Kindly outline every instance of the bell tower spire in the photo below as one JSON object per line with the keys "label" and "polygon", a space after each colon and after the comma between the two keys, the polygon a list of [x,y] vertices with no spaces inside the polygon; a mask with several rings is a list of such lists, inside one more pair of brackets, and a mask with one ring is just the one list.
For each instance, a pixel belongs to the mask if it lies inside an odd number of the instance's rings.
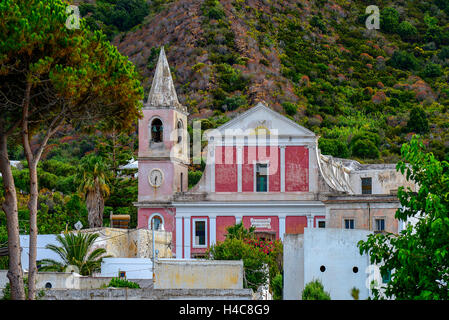
{"label": "bell tower spire", "polygon": [[178,100],[177,94],[175,88],[172,78],[170,68],[166,56],[165,51],[162,45],[158,61],[154,75],[150,92],[146,103],[144,107],[147,108],[161,108],[165,107],[178,109],[184,111],[187,109],[181,105]]}

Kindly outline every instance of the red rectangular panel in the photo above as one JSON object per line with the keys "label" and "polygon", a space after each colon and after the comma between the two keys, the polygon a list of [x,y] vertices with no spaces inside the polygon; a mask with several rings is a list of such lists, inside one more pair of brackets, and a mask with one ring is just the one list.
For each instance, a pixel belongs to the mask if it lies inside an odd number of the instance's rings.
{"label": "red rectangular panel", "polygon": [[216,147],[216,152],[215,157],[216,161],[215,166],[215,192],[237,192],[237,170],[236,151],[236,147]]}
{"label": "red rectangular panel", "polygon": [[216,241],[223,241],[225,240],[225,236],[227,233],[226,228],[227,230],[227,227],[235,225],[237,219],[233,216],[217,216],[216,219]]}
{"label": "red rectangular panel", "polygon": [[305,216],[287,216],[286,219],[286,234],[303,234],[304,232],[304,228],[307,227],[307,217]]}
{"label": "red rectangular panel", "polygon": [[309,189],[309,151],[306,147],[302,146],[287,146],[285,152],[285,188],[286,192],[307,192]]}

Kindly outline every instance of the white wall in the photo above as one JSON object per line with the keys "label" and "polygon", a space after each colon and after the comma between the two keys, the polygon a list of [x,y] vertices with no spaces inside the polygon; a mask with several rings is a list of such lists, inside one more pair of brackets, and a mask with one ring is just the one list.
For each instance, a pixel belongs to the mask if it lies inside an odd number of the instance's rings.
{"label": "white wall", "polygon": [[283,241],[284,248],[283,263],[283,300],[301,300],[301,293],[304,286],[304,241],[303,234],[285,234]]}
{"label": "white wall", "polygon": [[[47,244],[53,244],[59,246],[61,245],[56,240],[57,235],[51,234],[46,235],[37,235],[37,260],[46,259],[53,259],[60,262],[62,261],[60,257],[54,252],[45,248]],[[21,259],[22,267],[24,270],[28,270],[29,262],[29,235],[20,235],[20,244],[22,248]]]}
{"label": "white wall", "polygon": [[[359,230],[355,229],[351,230],[326,228],[322,229],[317,229],[304,228],[304,285],[315,279],[319,279],[323,283],[325,291],[329,292],[332,300],[352,300],[351,289],[355,287],[360,290],[359,297],[360,300],[367,299],[370,292],[366,286],[366,280],[368,275],[365,271],[369,264],[369,259],[367,255],[360,255],[359,249],[356,244],[361,240],[365,240],[370,232],[366,230]],[[321,265],[326,267],[324,273],[320,269]],[[358,273],[353,272],[354,267],[358,267]]]}
{"label": "white wall", "polygon": [[152,279],[153,270],[152,269],[152,263],[151,259],[143,258],[104,258],[102,262],[101,268],[101,272],[100,276],[105,277],[117,277],[120,270],[121,271],[126,271],[126,279]]}

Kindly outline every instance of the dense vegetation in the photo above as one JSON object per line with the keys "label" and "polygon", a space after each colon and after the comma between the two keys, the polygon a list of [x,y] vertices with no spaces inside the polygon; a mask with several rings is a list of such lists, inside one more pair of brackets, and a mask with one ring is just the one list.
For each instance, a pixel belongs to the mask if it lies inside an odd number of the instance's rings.
{"label": "dense vegetation", "polygon": [[[181,103],[187,105],[193,118],[208,118],[222,113],[232,117],[261,100],[265,100],[269,106],[307,127],[321,136],[320,146],[323,152],[339,157],[349,157],[365,162],[395,162],[399,159],[401,146],[416,132],[424,135],[426,146],[442,160],[449,157],[448,133],[449,73],[449,11],[447,1],[437,0],[430,1],[416,0],[402,2],[388,1],[375,2],[380,10],[380,30],[369,30],[365,27],[367,2],[342,0],[324,1],[255,1],[227,0],[181,1],[167,2],[156,16],[151,16],[136,30],[115,38],[114,42],[137,66],[144,77],[144,87],[149,90],[157,49],[161,45],[165,45]],[[184,10],[192,13],[183,16]]]}

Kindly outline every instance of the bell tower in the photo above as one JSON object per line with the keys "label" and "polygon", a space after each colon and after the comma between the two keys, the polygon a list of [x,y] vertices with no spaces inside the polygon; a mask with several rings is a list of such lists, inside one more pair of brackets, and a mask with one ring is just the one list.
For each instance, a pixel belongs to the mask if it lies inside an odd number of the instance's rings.
{"label": "bell tower", "polygon": [[175,192],[182,192],[188,189],[188,164],[189,158],[187,138],[187,109],[179,103],[164,49],[161,47],[160,53],[148,99],[143,108],[143,118],[139,120],[138,132],[139,136],[138,167],[138,202],[169,202]]}

